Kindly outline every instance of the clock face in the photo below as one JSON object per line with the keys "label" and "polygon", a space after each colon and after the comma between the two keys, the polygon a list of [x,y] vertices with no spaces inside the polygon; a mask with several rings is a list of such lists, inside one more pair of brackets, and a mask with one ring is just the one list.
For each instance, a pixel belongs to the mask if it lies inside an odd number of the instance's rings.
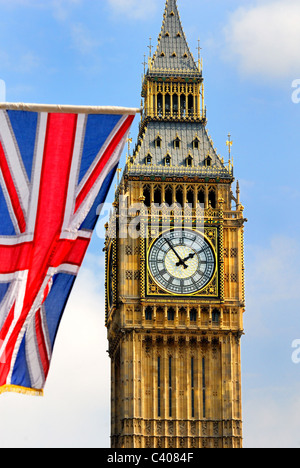
{"label": "clock face", "polygon": [[149,257],[149,268],[152,276],[156,283],[165,290],[172,294],[187,295],[195,294],[204,288],[210,282],[214,275],[216,268],[216,261],[213,249],[208,241],[201,235],[195,231],[187,230],[174,230],[164,234],[155,241],[150,250]]}

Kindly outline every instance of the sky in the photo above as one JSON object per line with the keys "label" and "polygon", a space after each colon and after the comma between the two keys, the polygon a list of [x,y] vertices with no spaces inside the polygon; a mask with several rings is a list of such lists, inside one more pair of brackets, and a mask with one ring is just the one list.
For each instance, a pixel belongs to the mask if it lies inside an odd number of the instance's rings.
{"label": "sky", "polygon": [[[226,159],[227,153],[226,143],[228,132],[232,135],[236,178],[240,181],[242,202],[248,222],[245,228],[246,284],[247,311],[244,318],[245,334],[242,341],[244,448],[300,448],[300,309],[300,186],[299,182],[300,166],[300,0],[178,0],[182,22],[192,52],[197,57],[197,40],[201,39],[209,132],[219,153]],[[144,54],[148,55],[149,37],[155,46],[160,31],[165,0],[27,0],[0,0],[0,101],[37,103],[139,107]],[[36,398],[7,394],[0,397],[0,447],[100,447],[109,447],[110,415],[110,367],[104,323],[104,271],[103,234],[104,215],[99,223],[61,324],[44,398]],[[136,140],[139,120],[137,116],[130,135]],[[113,201],[114,185],[107,200]]]}

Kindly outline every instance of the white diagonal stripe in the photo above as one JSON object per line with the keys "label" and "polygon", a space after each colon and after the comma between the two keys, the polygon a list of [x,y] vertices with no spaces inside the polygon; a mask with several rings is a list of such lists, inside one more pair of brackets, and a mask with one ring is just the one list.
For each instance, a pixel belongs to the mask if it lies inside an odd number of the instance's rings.
{"label": "white diagonal stripe", "polygon": [[42,167],[44,152],[46,133],[47,129],[48,113],[42,113],[38,115],[37,134],[36,142],[33,165],[33,171],[32,186],[29,205],[29,209],[27,227],[27,232],[33,235],[35,227],[37,208],[39,198],[40,182]]}
{"label": "white diagonal stripe", "polygon": [[19,197],[19,201],[25,215],[27,213],[29,200],[29,183],[19,150],[11,127],[9,121],[7,114],[4,110],[0,110],[0,138],[12,178],[13,178],[16,190]]}
{"label": "white diagonal stripe", "polygon": [[0,245],[11,246],[15,246],[24,243],[28,243],[33,241],[33,235],[31,234],[20,234],[17,236],[0,236]]}
{"label": "white diagonal stripe", "polygon": [[96,157],[93,163],[84,177],[77,188],[76,194],[76,198],[77,197],[89,179],[92,173],[97,165],[98,164],[107,148],[116,134],[120,129],[128,117],[128,115],[124,115],[119,121],[110,134]]}
{"label": "white diagonal stripe", "polygon": [[16,234],[20,234],[20,230],[19,226],[11,201],[8,190],[5,183],[1,168],[0,169],[0,186],[2,189],[7,206],[8,211],[13,225],[15,230]]}
{"label": "white diagonal stripe", "polygon": [[105,167],[96,181],[93,187],[89,192],[87,196],[78,209],[72,220],[72,224],[71,229],[74,230],[79,229],[85,218],[87,214],[91,209],[100,190],[102,185],[106,178],[118,163],[122,154],[126,141],[128,133],[126,133],[109,160]]}
{"label": "white diagonal stripe", "polygon": [[76,132],[73,155],[71,168],[69,182],[68,190],[65,213],[62,231],[67,231],[69,228],[71,219],[75,209],[76,198],[75,193],[79,175],[82,153],[83,149],[86,126],[87,119],[87,115],[82,114],[78,115]]}
{"label": "white diagonal stripe", "polygon": [[19,319],[22,312],[24,299],[25,295],[28,275],[28,271],[20,271],[16,276],[15,284],[10,296],[11,301],[13,301],[10,310],[12,306],[15,303],[14,312],[14,318],[2,343],[0,349],[0,357],[5,351],[5,349]]}
{"label": "white diagonal stripe", "polygon": [[46,311],[44,304],[41,307],[40,313],[42,325],[43,334],[47,352],[47,356],[49,361],[50,362],[52,354],[50,337],[49,332],[47,320]]}

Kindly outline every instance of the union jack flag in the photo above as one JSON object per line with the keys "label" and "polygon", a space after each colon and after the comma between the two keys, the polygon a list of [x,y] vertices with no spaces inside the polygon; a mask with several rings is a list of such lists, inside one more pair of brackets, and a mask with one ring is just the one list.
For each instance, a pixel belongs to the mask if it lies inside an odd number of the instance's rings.
{"label": "union jack flag", "polygon": [[76,277],[91,239],[92,233],[97,221],[97,207],[104,202],[116,171],[130,127],[134,118],[134,112],[110,114],[87,112],[60,112],[12,110],[3,107],[0,111],[0,392],[34,390],[41,394],[46,382],[55,340],[61,318]]}

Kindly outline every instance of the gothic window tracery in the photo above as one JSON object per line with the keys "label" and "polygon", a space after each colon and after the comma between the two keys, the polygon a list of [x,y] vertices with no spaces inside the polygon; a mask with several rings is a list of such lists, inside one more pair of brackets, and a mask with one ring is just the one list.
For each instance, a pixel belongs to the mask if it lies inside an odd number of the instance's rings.
{"label": "gothic window tracery", "polygon": [[202,188],[200,188],[198,192],[198,201],[200,205],[205,205],[205,190]]}
{"label": "gothic window tracery", "polygon": [[173,191],[171,187],[169,186],[168,185],[165,189],[165,202],[170,208],[173,204]]}
{"label": "gothic window tracery", "polygon": [[214,210],[216,207],[216,193],[214,189],[210,189],[209,194],[209,204]]}
{"label": "gothic window tracery", "polygon": [[192,322],[196,322],[197,320],[197,310],[194,308],[192,308],[190,312],[190,321]]}
{"label": "gothic window tracery", "polygon": [[161,206],[162,202],[162,196],[161,189],[160,187],[156,187],[154,191],[154,204],[160,206]]}
{"label": "gothic window tracery", "polygon": [[173,307],[170,307],[168,310],[168,321],[174,321],[175,317],[175,311]]}
{"label": "gothic window tracery", "polygon": [[143,195],[145,199],[144,202],[145,206],[149,208],[151,205],[151,191],[149,186],[145,186],[143,191]]}
{"label": "gothic window tracery", "polygon": [[194,203],[194,191],[192,187],[190,187],[187,191],[187,204],[191,206],[193,208],[195,208]]}
{"label": "gothic window tracery", "polygon": [[176,189],[176,203],[181,207],[183,207],[183,188],[180,186],[179,185]]}

